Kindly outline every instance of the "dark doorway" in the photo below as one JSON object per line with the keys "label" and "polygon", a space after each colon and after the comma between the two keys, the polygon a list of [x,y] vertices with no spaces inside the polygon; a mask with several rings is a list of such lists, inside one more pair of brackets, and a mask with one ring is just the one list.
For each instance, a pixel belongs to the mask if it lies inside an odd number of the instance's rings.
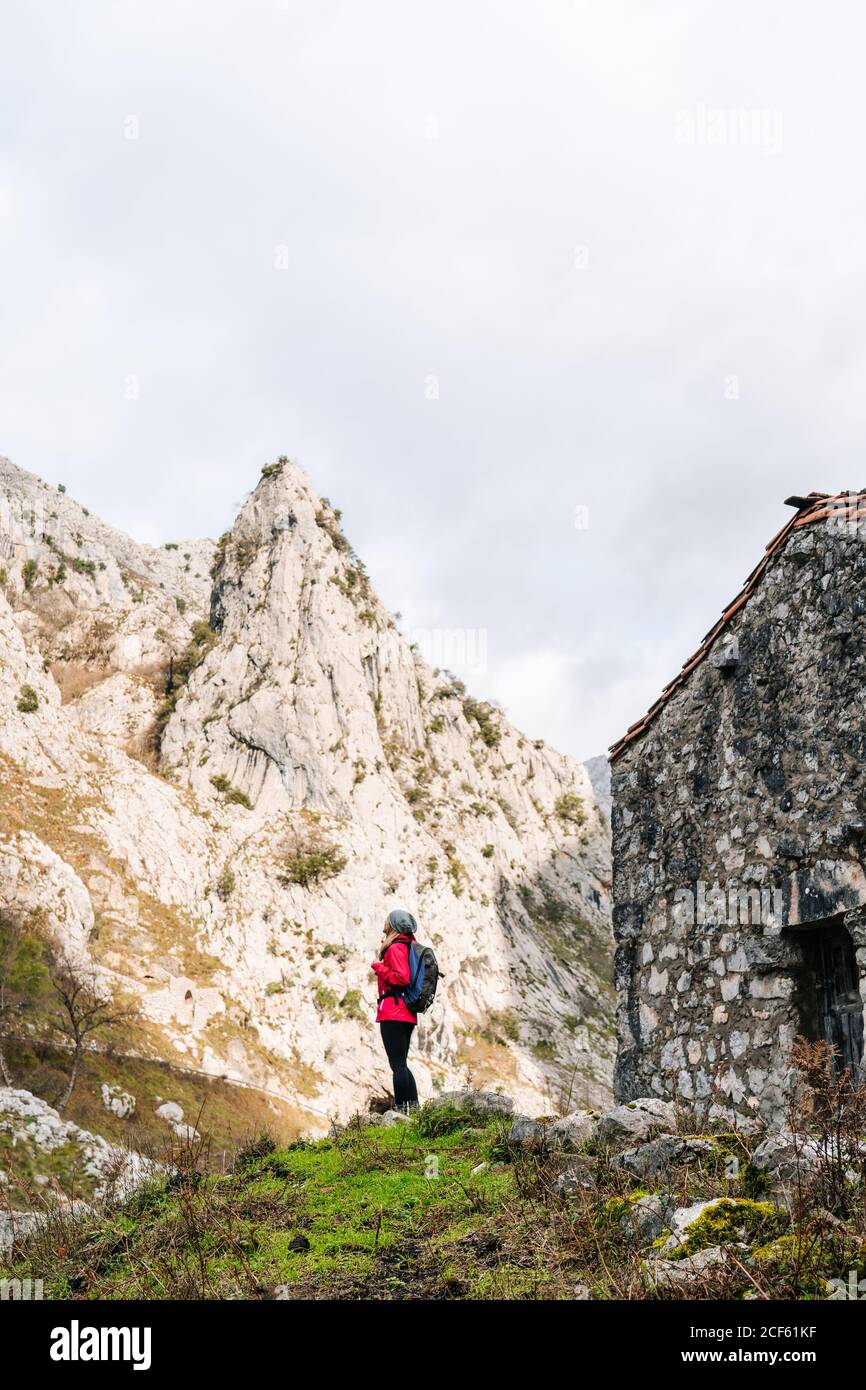
{"label": "dark doorway", "polygon": [[864,1036],[863,1002],[859,990],[859,973],[852,938],[843,924],[834,923],[811,929],[797,929],[796,935],[803,949],[804,969],[801,984],[801,999],[805,1034],[813,1039],[827,1042],[834,1048],[835,1070],[839,1073],[849,1069],[855,1079],[862,1079],[862,1067]]}

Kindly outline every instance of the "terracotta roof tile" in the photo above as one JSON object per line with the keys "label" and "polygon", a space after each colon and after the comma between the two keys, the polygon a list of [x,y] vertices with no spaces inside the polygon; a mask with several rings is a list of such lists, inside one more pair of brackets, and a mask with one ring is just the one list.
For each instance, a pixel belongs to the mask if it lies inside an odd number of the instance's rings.
{"label": "terracotta roof tile", "polygon": [[717,637],[734,615],[747,603],[776,554],[786,543],[793,531],[800,527],[843,515],[846,521],[866,520],[866,495],[859,493],[842,493],[834,495],[814,492],[806,496],[791,496],[785,503],[796,508],[796,513],[767,544],[764,555],[756,567],[752,570],[739,594],[724,610],[721,617],[705,636],[699,649],[684,662],[682,669],[664,689],[660,697],[640,720],[630,726],[625,735],[609,749],[609,759],[612,763],[629,745],[642,736],[655,716],[708,654]]}

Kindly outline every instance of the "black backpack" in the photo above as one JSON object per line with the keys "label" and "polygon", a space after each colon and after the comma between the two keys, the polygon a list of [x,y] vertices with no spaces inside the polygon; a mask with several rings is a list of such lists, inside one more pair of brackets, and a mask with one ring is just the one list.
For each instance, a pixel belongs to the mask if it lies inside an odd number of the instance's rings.
{"label": "black backpack", "polygon": [[411,937],[400,937],[395,940],[407,945],[409,962],[410,978],[408,985],[398,989],[393,989],[386,992],[392,997],[401,999],[413,1014],[425,1013],[433,1004],[441,972],[435,955],[431,947],[421,945]]}

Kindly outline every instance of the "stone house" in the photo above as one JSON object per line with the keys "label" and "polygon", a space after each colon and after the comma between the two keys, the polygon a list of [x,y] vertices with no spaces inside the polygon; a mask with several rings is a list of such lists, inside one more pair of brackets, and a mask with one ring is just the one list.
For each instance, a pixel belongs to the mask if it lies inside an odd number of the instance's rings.
{"label": "stone house", "polygon": [[839,1066],[861,1075],[866,970],[866,492],[789,498],[794,510],[741,591],[648,713],[612,749],[612,817],[618,1047],[614,1092],[620,1101],[648,1095],[682,1099],[704,1113],[757,1112],[772,1122],[783,1118],[790,1089],[790,1048],[796,1035],[832,1042]]}

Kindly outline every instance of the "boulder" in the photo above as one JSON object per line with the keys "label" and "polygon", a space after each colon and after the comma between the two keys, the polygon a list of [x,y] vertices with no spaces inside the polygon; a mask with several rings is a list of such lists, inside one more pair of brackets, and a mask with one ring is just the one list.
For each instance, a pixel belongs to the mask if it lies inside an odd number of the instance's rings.
{"label": "boulder", "polygon": [[363,1127],[391,1127],[397,1124],[407,1122],[410,1117],[404,1113],[393,1108],[381,1113],[374,1113],[364,1116],[362,1121]]}
{"label": "boulder", "polygon": [[556,1163],[556,1172],[550,1183],[550,1191],[558,1196],[566,1196],[582,1191],[591,1190],[595,1185],[595,1175],[593,1161],[581,1155],[561,1155]]}
{"label": "boulder", "polygon": [[645,1261],[643,1270],[649,1284],[658,1289],[687,1287],[699,1280],[709,1272],[722,1270],[728,1261],[725,1252],[720,1246],[713,1246],[677,1260],[669,1260],[662,1258]]}
{"label": "boulder", "polygon": [[429,1104],[437,1106],[450,1106],[476,1113],[512,1115],[515,1103],[510,1097],[494,1092],[470,1090],[460,1090],[444,1093]]}
{"label": "boulder", "polygon": [[510,1128],[507,1141],[510,1146],[537,1150],[546,1146],[546,1137],[549,1126],[529,1117],[517,1116],[513,1121]]}
{"label": "boulder", "polygon": [[555,1120],[535,1119],[520,1115],[515,1117],[509,1131],[508,1142],[511,1146],[535,1150],[572,1152],[582,1149],[595,1140],[598,1126],[598,1118],[589,1111],[576,1111],[571,1114]]}
{"label": "boulder", "polygon": [[653,1180],[665,1175],[673,1168],[697,1163],[714,1152],[715,1147],[712,1141],[693,1137],[684,1138],[676,1135],[662,1134],[644,1144],[620,1154],[615,1160],[616,1165],[623,1168],[634,1176],[642,1180]]}
{"label": "boulder", "polygon": [[764,1127],[763,1123],[759,1118],[748,1116],[713,1102],[710,1107],[707,1116],[707,1122],[711,1125],[721,1125],[730,1131],[737,1131],[748,1137],[754,1137],[760,1134]]}
{"label": "boulder", "polygon": [[[681,1252],[684,1248],[717,1244],[739,1245],[744,1250],[757,1241],[762,1246],[780,1234],[788,1226],[788,1216],[784,1208],[772,1202],[722,1196],[717,1198],[701,1201],[676,1209],[669,1218],[670,1234],[658,1253],[662,1257]],[[695,1226],[707,1213],[711,1213],[698,1231]]]}
{"label": "boulder", "polygon": [[641,1248],[652,1245],[662,1234],[668,1225],[671,1214],[671,1204],[664,1196],[655,1194],[642,1197],[628,1203],[628,1209],[620,1221],[620,1226],[630,1243]]}
{"label": "boulder", "polygon": [[820,1157],[819,1146],[814,1140],[802,1135],[796,1135],[789,1131],[782,1131],[768,1136],[754,1151],[752,1161],[754,1168],[766,1174],[772,1184],[787,1184],[797,1181],[798,1175],[803,1179],[814,1168]]}
{"label": "boulder", "polygon": [[661,1131],[670,1131],[676,1127],[676,1110],[673,1103],[652,1096],[616,1106],[602,1114],[598,1122],[597,1134],[598,1142],[606,1147],[622,1147],[629,1143],[638,1143]]}
{"label": "boulder", "polygon": [[596,1140],[598,1129],[598,1118],[589,1111],[579,1110],[555,1121],[548,1127],[547,1136],[548,1143],[552,1148],[572,1151],[582,1148]]}
{"label": "boulder", "polygon": [[154,1112],[159,1118],[163,1119],[172,1126],[182,1123],[184,1118],[184,1112],[182,1107],[178,1103],[169,1101],[163,1103],[156,1107]]}
{"label": "boulder", "polygon": [[119,1086],[102,1083],[101,1088],[102,1102],[106,1109],[119,1118],[128,1118],[135,1112],[136,1100],[134,1096],[124,1090]]}
{"label": "boulder", "polygon": [[705,1211],[715,1206],[721,1201],[728,1200],[724,1198],[714,1198],[693,1203],[688,1206],[675,1209],[670,1215],[667,1223],[670,1227],[670,1234],[661,1250],[662,1256],[678,1250],[687,1240],[690,1227],[702,1216]]}

